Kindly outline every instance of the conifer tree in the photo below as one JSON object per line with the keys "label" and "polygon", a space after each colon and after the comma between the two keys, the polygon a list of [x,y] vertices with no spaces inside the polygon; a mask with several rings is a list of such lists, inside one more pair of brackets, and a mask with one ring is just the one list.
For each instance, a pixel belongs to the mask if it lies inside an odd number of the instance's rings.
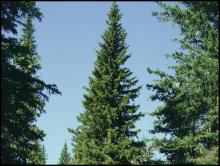
{"label": "conifer tree", "polygon": [[103,42],[99,44],[101,49],[97,51],[97,59],[95,63],[95,68],[90,78],[89,76],[89,87],[86,89],[88,94],[85,94],[83,103],[85,111],[78,116],[78,119],[81,124],[76,130],[69,129],[73,134],[73,164],[135,164],[143,162],[143,155],[146,154],[144,148],[145,145],[143,141],[139,141],[137,137],[138,132],[135,128],[135,122],[145,114],[137,111],[140,105],[135,105],[133,102],[139,93],[140,87],[134,87],[138,81],[132,74],[130,70],[123,65],[131,55],[126,52],[128,47],[125,42],[126,37],[126,33],[120,22],[122,15],[119,10],[118,5],[114,2],[110,10],[107,23],[108,27],[103,36]]}
{"label": "conifer tree", "polygon": [[62,150],[61,155],[59,159],[59,163],[58,164],[62,165],[62,164],[66,165],[70,164],[71,159],[70,155],[68,151],[67,143],[65,142],[64,146]]}
{"label": "conifer tree", "polygon": [[31,151],[30,154],[30,155],[28,159],[27,164],[41,165],[45,165],[46,163],[47,158],[46,151],[44,145],[42,145],[38,142],[40,141],[36,142],[37,147],[36,149]]}
{"label": "conifer tree", "polygon": [[158,100],[163,102],[164,104],[151,114],[157,118],[155,122],[153,133],[162,133],[167,134],[171,137],[166,137],[162,139],[155,139],[155,143],[158,147],[161,153],[165,154],[169,163],[172,164],[218,164],[219,129],[218,125],[219,123],[218,107],[219,93],[219,80],[218,76],[219,70],[219,32],[218,28],[219,20],[219,13],[218,2],[210,2],[203,1],[199,2],[182,2],[183,8],[179,5],[175,6],[160,3],[164,10],[160,14],[157,12],[153,13],[162,21],[171,21],[180,27],[182,38],[178,40],[182,50],[169,55],[176,60],[176,65],[170,68],[174,70],[175,74],[171,75],[159,70],[154,70],[148,69],[149,73],[153,73],[161,77],[153,84],[149,84],[146,86],[156,92],[151,97],[152,100]]}
{"label": "conifer tree", "polygon": [[[1,62],[1,70],[2,68],[1,81],[1,164],[27,164],[30,158],[31,152],[35,152],[38,147],[35,141],[42,141],[45,134],[35,124],[36,119],[45,111],[44,108],[45,103],[49,100],[47,93],[43,90],[48,90],[49,94],[60,94],[55,85],[47,84],[43,81],[35,74],[40,65],[37,63],[38,56],[36,56],[35,44],[33,38],[33,33],[30,20],[34,18],[41,20],[42,14],[36,6],[35,2],[26,2],[4,1],[1,4],[1,17],[2,23],[1,27],[2,31],[1,40],[1,47],[2,51]],[[16,37],[17,30],[16,29],[19,24],[26,27],[21,44]],[[29,17],[26,26],[23,21],[25,17]],[[12,36],[7,35],[10,32]]]}
{"label": "conifer tree", "polygon": [[21,53],[20,55],[14,57],[13,62],[14,65],[21,70],[26,73],[30,74],[31,76],[35,76],[38,69],[39,70],[41,67],[39,63],[40,57],[37,52],[36,47],[36,41],[34,35],[35,30],[33,25],[32,20],[30,15],[28,15],[24,24],[23,31],[23,35],[20,41],[21,46],[25,47],[27,49],[25,53]]}

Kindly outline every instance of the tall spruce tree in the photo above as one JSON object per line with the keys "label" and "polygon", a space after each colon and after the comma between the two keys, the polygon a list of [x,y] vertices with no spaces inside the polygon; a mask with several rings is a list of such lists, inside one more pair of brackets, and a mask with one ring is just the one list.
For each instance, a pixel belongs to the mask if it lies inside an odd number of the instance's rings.
{"label": "tall spruce tree", "polygon": [[100,49],[97,53],[97,59],[95,63],[95,68],[92,77],[89,77],[89,87],[86,89],[88,94],[85,94],[83,104],[86,111],[78,116],[78,121],[82,123],[76,130],[69,129],[73,134],[73,164],[135,164],[143,162],[142,160],[145,153],[144,147],[145,145],[143,141],[136,140],[138,131],[135,128],[135,122],[145,114],[141,113],[137,113],[139,106],[132,103],[137,96],[141,87],[133,87],[138,82],[136,78],[132,76],[132,72],[123,65],[130,56],[126,52],[128,47],[125,42],[126,34],[120,22],[122,16],[117,5],[114,1],[108,15],[108,22],[107,20],[108,27],[103,36],[103,42],[99,43]]}
{"label": "tall spruce tree", "polygon": [[151,97],[152,100],[158,100],[163,102],[164,104],[151,114],[157,118],[155,122],[153,133],[164,133],[171,136],[160,139],[155,139],[155,143],[158,147],[161,153],[165,154],[170,164],[218,164],[219,134],[219,115],[218,111],[219,89],[219,80],[218,76],[219,70],[219,32],[218,28],[219,22],[219,10],[217,1],[210,2],[202,1],[199,2],[181,2],[182,5],[171,6],[164,3],[160,3],[164,10],[160,14],[157,12],[153,13],[162,21],[171,21],[180,27],[182,38],[178,40],[183,51],[175,52],[169,55],[176,60],[176,65],[170,67],[175,71],[173,76],[159,70],[154,70],[148,69],[149,73],[153,73],[161,77],[153,84],[149,84],[146,86],[156,92]]}
{"label": "tall spruce tree", "polygon": [[19,55],[14,57],[13,62],[14,65],[16,65],[16,67],[24,72],[29,74],[32,76],[36,76],[36,73],[41,67],[39,63],[40,57],[37,52],[36,47],[36,41],[34,35],[35,30],[33,25],[31,16],[29,14],[26,18],[23,29],[23,34],[20,40],[20,45],[28,50],[24,53],[23,52]]}
{"label": "tall spruce tree", "polygon": [[[37,52],[36,47],[36,41],[34,35],[35,30],[33,25],[32,20],[30,15],[28,15],[24,24],[23,33],[23,35],[20,41],[21,45],[21,46],[25,47],[28,51],[24,53],[21,54],[23,55],[16,56],[13,60],[13,64],[18,68],[24,72],[34,77],[37,76],[37,70],[41,69],[41,67],[39,63],[40,57]],[[46,155],[45,148],[40,142],[42,138],[38,138],[40,139],[30,140],[34,146],[33,147],[29,152],[27,158],[26,156],[27,162],[27,164],[46,164]],[[36,131],[40,131],[38,127],[30,122],[31,127],[35,128]],[[44,105],[44,101],[42,99],[40,104]],[[36,113],[36,117],[39,116]]]}
{"label": "tall spruce tree", "polygon": [[[39,67],[37,63],[34,40],[33,42],[31,35],[33,35],[27,22],[25,33],[21,44],[15,35],[18,33],[16,29],[18,25],[24,26],[23,20],[29,15],[29,20],[35,18],[41,20],[42,14],[36,6],[35,2],[2,1],[1,4],[1,18],[2,22],[1,27],[1,48],[2,52],[1,61],[1,67],[2,71],[1,76],[1,147],[1,164],[27,164],[30,158],[30,154],[39,147],[35,142],[43,139],[44,133],[34,123],[39,116],[45,111],[44,108],[45,102],[48,101],[48,96],[43,90],[48,90],[49,94],[60,94],[55,85],[47,84],[34,74]],[[12,33],[9,37],[8,33]]]}
{"label": "tall spruce tree", "polygon": [[66,165],[70,164],[71,159],[70,155],[68,151],[67,143],[65,142],[64,146],[61,152],[61,155],[59,159],[59,163],[57,164],[64,165],[62,164]]}

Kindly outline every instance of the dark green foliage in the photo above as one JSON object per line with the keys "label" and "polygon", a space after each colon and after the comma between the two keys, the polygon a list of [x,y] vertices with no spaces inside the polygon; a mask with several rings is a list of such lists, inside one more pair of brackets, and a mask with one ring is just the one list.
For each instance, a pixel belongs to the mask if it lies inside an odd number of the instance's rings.
{"label": "dark green foliage", "polygon": [[157,118],[155,122],[153,133],[164,133],[172,136],[161,139],[155,139],[154,143],[159,148],[161,153],[165,153],[170,164],[218,164],[219,128],[218,102],[219,98],[219,80],[218,76],[219,70],[219,29],[218,31],[219,17],[218,2],[211,2],[201,1],[199,2],[185,2],[181,3],[184,8],[178,5],[172,6],[163,3],[159,3],[165,10],[159,14],[157,12],[153,13],[162,21],[171,21],[180,27],[182,37],[179,41],[183,51],[176,52],[170,55],[176,60],[176,65],[171,67],[175,72],[173,76],[158,70],[147,69],[149,73],[153,73],[161,77],[153,85],[147,85],[148,88],[154,90],[155,94],[151,96],[151,100],[158,100],[163,102],[164,104],[151,114]]}
{"label": "dark green foliage", "polygon": [[146,158],[142,158],[146,153],[144,142],[136,139],[138,131],[134,129],[135,127],[135,123],[139,118],[143,116],[143,113],[137,113],[139,106],[132,103],[138,95],[140,87],[133,87],[137,82],[136,77],[133,77],[131,71],[123,65],[130,56],[126,52],[127,46],[125,42],[126,33],[119,22],[122,16],[119,12],[118,5],[114,2],[108,15],[108,22],[107,20],[108,27],[103,36],[103,42],[99,44],[101,49],[97,53],[97,60],[95,63],[95,68],[92,77],[89,78],[89,88],[86,88],[87,92],[84,96],[83,104],[85,108],[85,112],[80,114],[77,119],[82,123],[76,130],[70,130],[73,134],[73,154],[74,152],[73,161],[74,164],[131,164],[144,163]]}
{"label": "dark green foliage", "polygon": [[37,8],[35,3],[34,1],[28,2],[23,2],[25,1],[20,2],[14,1],[2,1],[1,4],[1,27],[2,31],[8,32],[10,33],[17,34],[17,30],[16,29],[19,24],[23,25],[22,19],[26,17],[25,16],[29,15],[32,18],[36,18],[39,20],[41,20],[42,16],[42,14],[39,9],[40,8]]}
{"label": "dark green foliage", "polygon": [[[44,90],[48,90],[49,94],[58,94],[60,93],[56,87],[56,85],[47,84],[41,80],[36,76],[36,72],[39,68],[38,60],[38,56],[36,52],[36,47],[34,42],[33,33],[34,31],[31,23],[31,19],[36,18],[41,19],[41,13],[34,3],[36,2],[21,2],[3,1],[1,4],[1,20],[2,18],[1,31],[1,71],[2,69],[1,78],[1,164],[25,164],[29,162],[31,152],[36,152],[39,147],[35,142],[43,140],[44,135],[43,131],[39,130],[35,123],[36,119],[46,110],[43,109],[46,101],[48,101],[48,97]],[[24,35],[21,42],[14,36],[17,32],[16,28],[18,24],[25,26],[24,31]],[[26,24],[23,19],[27,17],[28,17]],[[13,37],[8,37],[9,32]]]}
{"label": "dark green foliage", "polygon": [[66,141],[62,150],[61,155],[59,159],[59,163],[58,164],[62,165],[66,165],[70,164],[71,159],[70,155],[68,151],[68,148],[66,143]]}
{"label": "dark green foliage", "polygon": [[45,147],[38,142],[36,142],[36,149],[31,151],[29,155],[29,160],[28,158],[27,164],[32,164],[37,165],[37,164],[41,165],[45,165],[46,163],[47,157]]}
{"label": "dark green foliage", "polygon": [[26,73],[28,73],[32,75],[36,75],[36,71],[40,69],[41,67],[39,63],[40,57],[38,54],[37,55],[34,34],[35,30],[34,29],[30,15],[28,15],[26,21],[24,25],[23,31],[23,35],[20,41],[21,46],[22,46],[27,49],[25,53],[18,54],[18,56],[15,56],[13,60],[13,64],[18,68]]}

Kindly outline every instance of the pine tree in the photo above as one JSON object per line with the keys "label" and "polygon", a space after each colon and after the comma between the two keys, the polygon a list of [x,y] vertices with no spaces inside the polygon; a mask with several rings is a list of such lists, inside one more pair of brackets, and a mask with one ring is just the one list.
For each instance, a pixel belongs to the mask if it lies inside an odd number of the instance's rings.
{"label": "pine tree", "polygon": [[68,148],[66,143],[66,141],[62,150],[61,155],[59,159],[59,163],[57,164],[63,165],[61,164],[66,165],[70,164],[71,159],[70,155],[68,151]]}
{"label": "pine tree", "polygon": [[88,91],[84,96],[83,104],[86,112],[79,114],[78,119],[81,124],[76,130],[69,129],[73,134],[73,151],[74,155],[73,160],[73,164],[132,164],[144,162],[142,158],[146,151],[144,149],[145,143],[136,139],[138,131],[134,129],[135,127],[135,123],[139,118],[143,116],[143,113],[137,113],[139,106],[133,103],[134,99],[138,96],[140,87],[134,87],[138,80],[132,76],[132,72],[127,68],[123,66],[126,61],[130,56],[126,52],[128,47],[125,42],[126,34],[120,22],[122,15],[119,10],[118,5],[114,2],[108,15],[108,22],[107,20],[108,27],[103,36],[103,42],[99,43],[100,49],[97,53],[97,60],[95,63],[95,68],[92,73],[92,77],[89,77],[89,87],[85,89]]}
{"label": "pine tree", "polygon": [[[29,160],[31,152],[36,150],[38,147],[35,142],[43,139],[45,134],[36,126],[35,122],[41,113],[45,112],[44,106],[49,97],[43,90],[48,90],[49,94],[60,94],[55,85],[47,84],[43,81],[39,79],[39,77],[35,75],[37,69],[39,69],[39,64],[37,63],[37,59],[34,41],[33,42],[31,36],[33,32],[27,22],[25,33],[21,44],[16,37],[17,30],[16,29],[19,24],[23,26],[23,19],[29,16],[29,21],[34,18],[41,20],[42,14],[36,6],[35,2],[22,2],[5,1],[1,3],[2,12],[1,13],[2,25],[1,46],[2,50],[1,63],[2,74],[1,85],[1,152],[1,164],[26,164]],[[6,35],[11,32],[13,36]]]}
{"label": "pine tree", "polygon": [[30,154],[29,158],[28,159],[27,164],[41,165],[45,165],[46,163],[47,158],[46,151],[44,145],[42,145],[38,142],[36,142],[37,147],[36,149],[31,151]]}
{"label": "pine tree", "polygon": [[[25,22],[23,30],[23,35],[20,41],[21,45],[29,50],[24,54],[23,52],[22,55],[15,57],[13,62],[18,68],[26,73],[30,74],[32,76],[36,76],[36,74],[37,70],[41,69],[41,67],[39,63],[40,57],[37,52],[36,49],[34,34],[35,30],[30,15],[28,15]],[[38,139],[37,141],[35,140],[32,141],[32,144],[36,146],[35,147],[31,149],[31,150],[28,157],[27,158],[27,163],[30,164],[46,164],[46,153],[45,148],[44,146],[40,144],[40,140]],[[40,131],[37,126],[34,125],[34,128],[39,131]],[[44,105],[44,101],[42,99],[41,104]]]}
{"label": "pine tree", "polygon": [[152,100],[158,100],[163,102],[164,104],[151,114],[157,118],[155,122],[153,133],[162,133],[167,134],[171,137],[166,137],[162,139],[155,139],[155,143],[158,147],[161,153],[165,154],[170,164],[218,164],[218,150],[219,140],[218,136],[219,132],[218,123],[219,125],[218,117],[219,81],[218,77],[219,69],[219,40],[218,33],[219,15],[218,2],[208,2],[202,1],[200,2],[182,2],[183,9],[180,5],[175,6],[171,6],[164,3],[160,3],[164,10],[159,15],[158,12],[153,13],[162,21],[171,21],[180,27],[182,38],[178,40],[183,51],[175,52],[169,55],[176,60],[176,65],[169,67],[174,70],[175,74],[171,75],[161,71],[148,69],[148,73],[153,73],[161,77],[153,84],[149,84],[146,86],[156,92],[151,97]]}
{"label": "pine tree", "polygon": [[39,70],[41,67],[39,63],[40,57],[37,52],[36,49],[36,41],[34,37],[34,34],[35,30],[33,25],[32,20],[30,15],[28,15],[26,19],[26,22],[24,23],[23,34],[22,38],[20,40],[21,46],[25,47],[27,50],[26,52],[14,57],[13,62],[13,64],[17,66],[17,68],[18,68],[24,72],[30,74],[31,76],[35,76],[38,69]]}

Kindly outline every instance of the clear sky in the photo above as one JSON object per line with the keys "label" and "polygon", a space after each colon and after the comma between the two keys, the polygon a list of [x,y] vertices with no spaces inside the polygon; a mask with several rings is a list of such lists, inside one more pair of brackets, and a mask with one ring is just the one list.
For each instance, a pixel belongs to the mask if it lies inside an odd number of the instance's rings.
{"label": "clear sky", "polygon": [[[106,28],[106,24],[107,14],[111,6],[112,2],[37,2],[37,6],[40,8],[44,15],[42,22],[35,22],[37,49],[42,58],[41,61],[42,69],[38,72],[42,79],[48,83],[56,83],[63,96],[54,95],[50,97],[50,101],[47,103],[45,108],[47,112],[41,116],[37,122],[41,129],[47,134],[44,140],[44,144],[48,155],[47,164],[57,164],[65,141],[67,142],[69,150],[72,149],[71,142],[72,137],[66,128],[76,128],[78,124],[76,117],[80,113],[84,111],[82,104],[84,90],[82,86],[88,86],[88,79],[94,67],[94,63],[96,59],[96,54],[95,50],[99,49],[98,42],[102,41],[101,36]],[[140,96],[136,99],[136,103],[140,105],[140,111],[147,113],[153,111],[161,103],[149,101],[149,97],[152,92],[146,89],[146,84],[152,82],[155,77],[147,73],[146,67],[150,67],[154,69],[158,68],[167,71],[167,66],[175,62],[171,59],[164,58],[166,54],[178,49],[178,44],[171,41],[179,35],[178,27],[174,28],[171,24],[165,23],[160,23],[156,18],[151,15],[152,11],[157,11],[161,8],[154,2],[118,2],[119,7],[123,15],[121,23],[128,33],[127,42],[129,46],[128,53],[132,53],[131,58],[127,61],[126,65],[134,74],[139,80],[138,85],[142,85]],[[151,138],[152,136],[148,132],[153,126],[153,118],[147,114],[144,118],[137,122],[137,128],[141,129],[140,138],[145,137]]]}

